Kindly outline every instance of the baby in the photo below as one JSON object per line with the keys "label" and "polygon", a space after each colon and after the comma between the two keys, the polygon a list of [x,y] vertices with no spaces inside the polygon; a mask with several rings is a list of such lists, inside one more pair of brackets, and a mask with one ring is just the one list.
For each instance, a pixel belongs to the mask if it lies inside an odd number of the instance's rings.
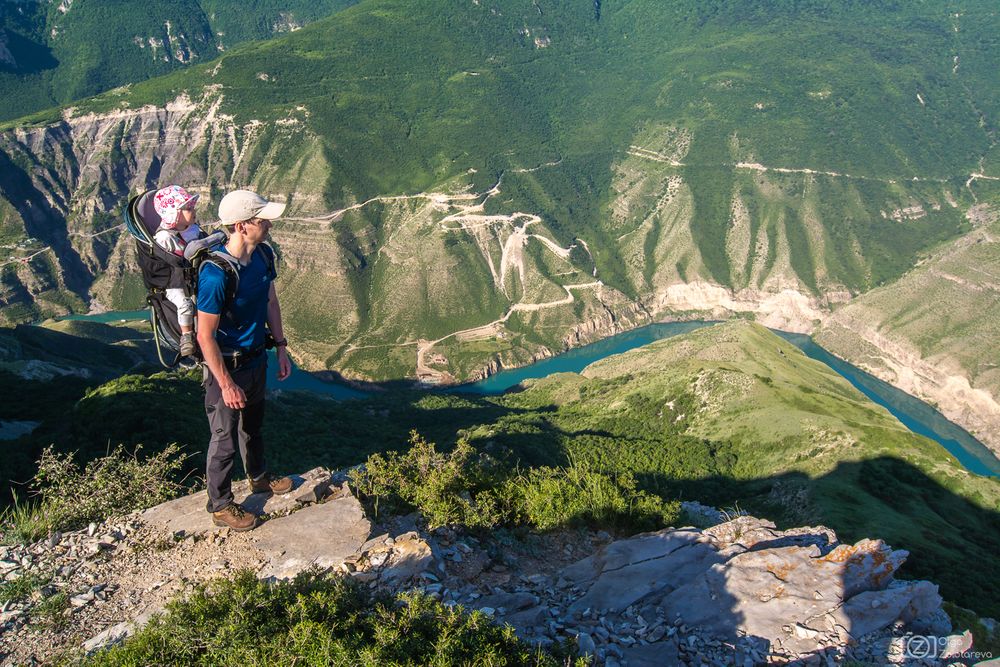
{"label": "baby", "polygon": [[[172,185],[157,191],[154,197],[154,209],[162,220],[153,238],[159,246],[175,255],[183,256],[186,243],[200,237],[200,229],[197,224],[194,208],[199,196],[191,194],[179,186]],[[183,357],[195,354],[194,331],[195,300],[186,294],[184,288],[167,288],[164,295],[176,308],[181,333],[180,352]]]}

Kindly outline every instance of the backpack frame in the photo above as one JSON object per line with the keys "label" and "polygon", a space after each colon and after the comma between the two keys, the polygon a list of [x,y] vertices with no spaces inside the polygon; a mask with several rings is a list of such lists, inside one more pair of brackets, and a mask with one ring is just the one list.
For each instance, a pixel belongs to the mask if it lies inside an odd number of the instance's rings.
{"label": "backpack frame", "polygon": [[[215,249],[225,243],[226,235],[220,231],[187,243],[183,258],[170,252],[155,243],[154,236],[160,224],[160,217],[153,207],[153,196],[157,190],[151,189],[129,199],[124,211],[125,226],[135,241],[136,257],[147,292],[146,300],[150,310],[150,320],[159,361],[165,368],[172,369],[182,365],[180,350],[181,333],[176,308],[166,296],[166,289],[181,288],[189,298],[196,296],[199,273],[207,262],[218,266],[225,274],[225,303],[223,315],[229,315],[239,284],[239,276],[236,258]],[[271,278],[276,277],[274,251],[265,243],[261,247]],[[168,363],[164,357],[164,349],[174,352],[174,359]],[[198,361],[202,360],[199,350]]]}

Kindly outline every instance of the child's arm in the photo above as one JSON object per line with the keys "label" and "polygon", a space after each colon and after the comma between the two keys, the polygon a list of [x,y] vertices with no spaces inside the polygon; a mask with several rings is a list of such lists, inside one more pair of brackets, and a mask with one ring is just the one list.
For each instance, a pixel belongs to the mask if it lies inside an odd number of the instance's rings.
{"label": "child's arm", "polygon": [[183,247],[174,234],[166,230],[161,229],[154,235],[154,239],[159,246],[167,251],[179,256],[184,256],[184,251]]}

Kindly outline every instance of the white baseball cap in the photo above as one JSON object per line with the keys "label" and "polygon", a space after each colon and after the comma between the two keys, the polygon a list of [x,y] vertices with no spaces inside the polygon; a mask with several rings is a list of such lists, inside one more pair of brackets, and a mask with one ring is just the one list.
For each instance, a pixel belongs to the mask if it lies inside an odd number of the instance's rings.
{"label": "white baseball cap", "polygon": [[221,224],[230,225],[253,218],[272,220],[279,218],[286,208],[286,204],[282,202],[272,202],[249,190],[235,190],[225,195],[219,205],[219,216]]}

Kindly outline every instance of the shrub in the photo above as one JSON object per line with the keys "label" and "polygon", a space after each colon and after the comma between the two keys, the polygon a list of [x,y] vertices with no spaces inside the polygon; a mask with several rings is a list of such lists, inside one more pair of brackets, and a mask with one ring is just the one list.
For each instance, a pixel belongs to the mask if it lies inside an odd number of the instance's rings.
{"label": "shrub", "polygon": [[543,530],[582,525],[595,527],[653,529],[676,522],[679,516],[679,503],[666,501],[638,489],[634,477],[628,473],[607,473],[574,463],[568,468],[539,467],[519,472],[476,450],[462,439],[451,453],[440,453],[416,432],[412,432],[408,452],[370,456],[364,468],[354,472],[353,480],[359,491],[374,502],[377,511],[396,513],[416,508],[423,514],[431,527],[457,523],[472,528],[491,528],[506,524],[526,525]]}
{"label": "shrub", "polygon": [[656,529],[676,523],[680,513],[680,503],[667,502],[656,496],[637,490],[634,478],[628,472],[612,475],[575,464],[564,470],[546,467],[533,469],[520,476],[512,487],[518,494],[523,513],[530,524],[542,530],[572,525],[585,525],[618,528]]}
{"label": "shrub", "polygon": [[78,529],[91,521],[100,521],[135,510],[150,507],[175,497],[182,487],[175,479],[187,457],[173,444],[162,451],[144,459],[139,458],[140,446],[130,455],[121,445],[106,456],[92,460],[82,469],[74,462],[72,453],[59,454],[49,447],[44,450],[38,464],[38,470],[30,485],[33,493],[41,499],[37,504],[16,505],[7,509],[0,518],[0,529],[5,540],[34,541],[49,531]]}
{"label": "shrub", "polygon": [[165,615],[154,617],[147,626],[123,644],[93,657],[92,664],[110,666],[148,664],[272,664],[388,666],[395,665],[560,665],[560,659],[520,641],[511,628],[494,625],[482,612],[464,613],[461,607],[449,607],[420,594],[377,595],[349,578],[304,573],[289,582],[271,584],[258,580],[252,571],[243,570],[231,580],[217,580],[196,589],[190,596],[169,603]]}
{"label": "shrub", "polygon": [[508,474],[488,455],[479,453],[463,439],[459,441],[453,451],[447,454],[436,451],[434,443],[427,442],[415,431],[410,432],[410,450],[402,454],[391,452],[385,456],[378,454],[370,456],[363,469],[355,472],[352,479],[361,493],[374,501],[376,512],[383,510],[392,513],[411,508],[419,509],[432,527],[450,524],[463,524],[470,527],[488,528],[502,523],[508,514],[502,493]]}

